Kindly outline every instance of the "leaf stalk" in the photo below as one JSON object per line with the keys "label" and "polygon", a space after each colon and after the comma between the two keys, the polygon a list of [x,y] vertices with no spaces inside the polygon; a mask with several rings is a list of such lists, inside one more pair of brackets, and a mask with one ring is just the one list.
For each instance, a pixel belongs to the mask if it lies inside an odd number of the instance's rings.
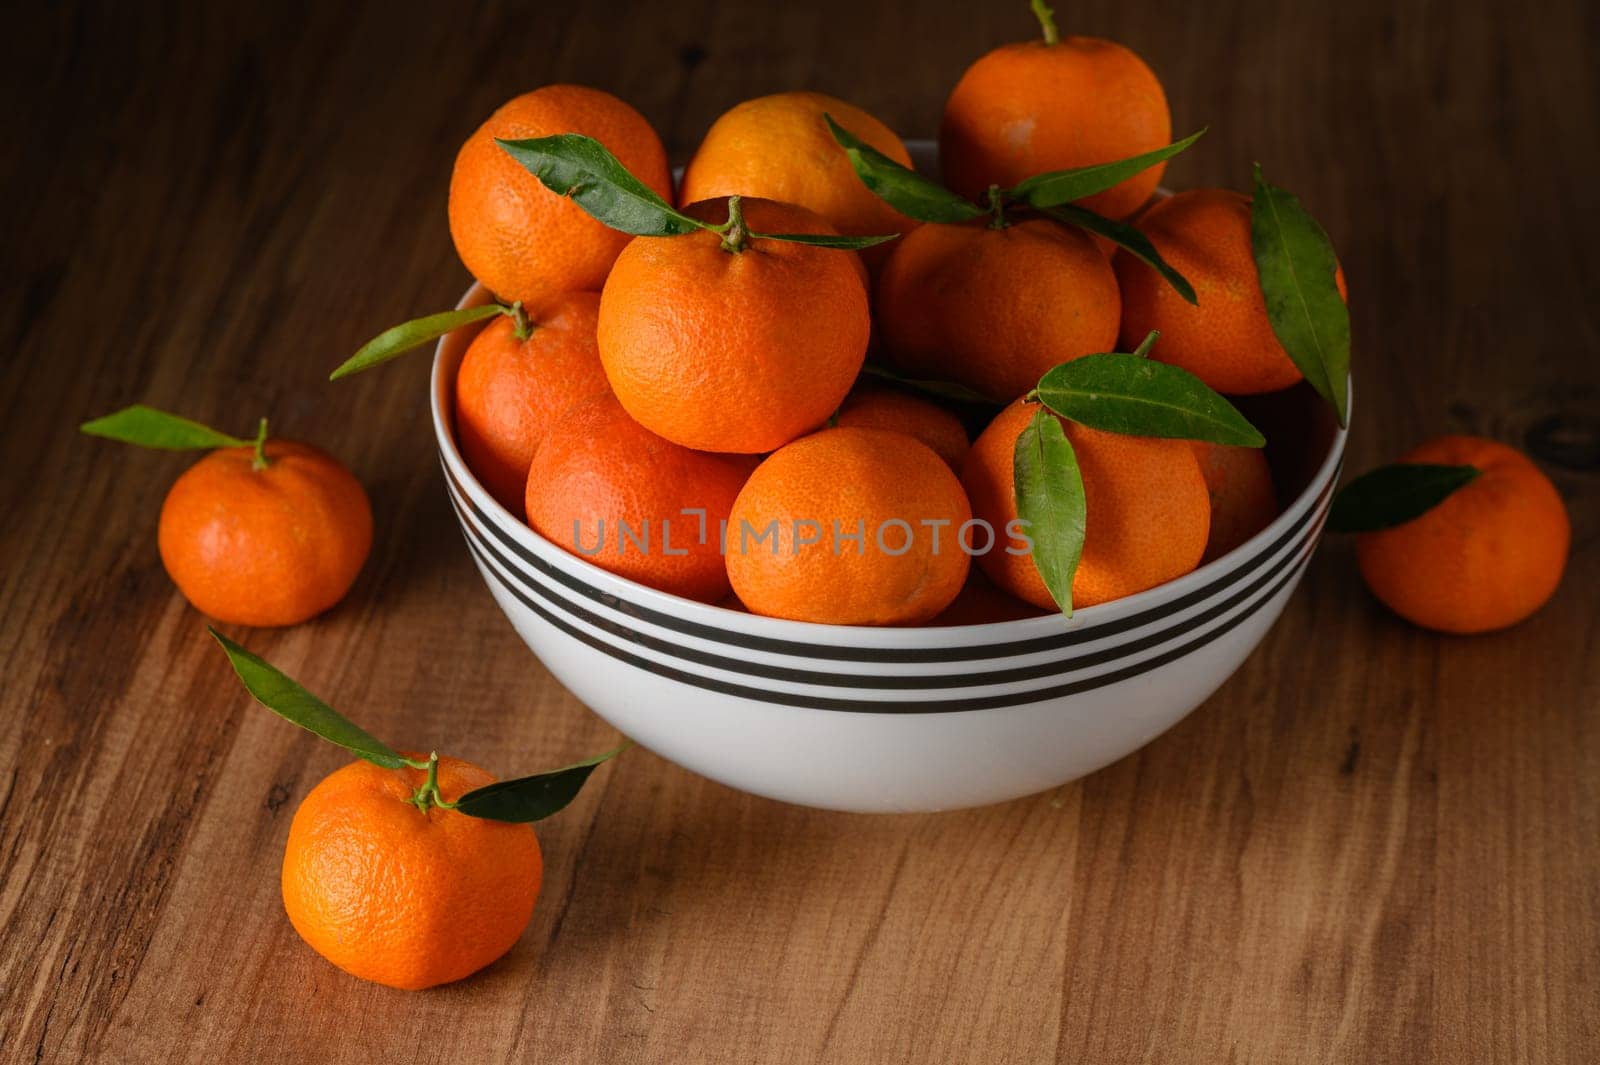
{"label": "leaf stalk", "polygon": [[1041,0],[1031,0],[1030,7],[1040,23],[1045,45],[1054,45],[1059,43],[1059,32],[1054,19],[1054,11]]}
{"label": "leaf stalk", "polygon": [[721,245],[722,250],[737,254],[744,250],[749,237],[742,213],[741,196],[736,194],[729,197],[728,204],[728,220]]}
{"label": "leaf stalk", "polygon": [[271,464],[265,452],[265,446],[268,436],[268,420],[265,416],[259,420],[257,433],[253,443],[254,451],[252,462],[252,469],[256,471],[264,470]]}
{"label": "leaf stalk", "polygon": [[414,768],[426,768],[427,776],[423,784],[416,789],[409,801],[425,815],[431,806],[436,806],[443,809],[454,809],[457,804],[443,800],[438,788],[438,769],[439,757],[436,751],[432,751],[426,764],[406,759],[406,764]]}

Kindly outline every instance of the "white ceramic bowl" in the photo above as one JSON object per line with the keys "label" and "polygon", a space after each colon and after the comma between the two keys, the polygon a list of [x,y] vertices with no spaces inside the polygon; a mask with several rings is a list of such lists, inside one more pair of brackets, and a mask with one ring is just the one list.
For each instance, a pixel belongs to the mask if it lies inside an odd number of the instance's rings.
{"label": "white ceramic bowl", "polygon": [[[471,553],[497,603],[544,665],[584,703],[632,739],[686,768],[747,792],[816,807],[865,812],[942,810],[999,802],[1059,786],[1127,755],[1169,728],[1212,694],[1258,644],[1290,598],[1319,539],[1343,455],[1345,435],[1306,387],[1243,407],[1268,436],[1276,483],[1287,505],[1272,525],[1235,551],[1173,582],[1131,597],[1061,616],[957,627],[885,628],[834,626],[775,620],[677,598],[608,573],[546,540],[498,504],[466,467],[450,427],[453,383],[462,354],[479,325],[442,337],[432,366],[432,416],[447,488]],[[484,304],[489,294],[474,285],[460,306]],[[931,165],[931,144],[913,143],[919,165]]]}

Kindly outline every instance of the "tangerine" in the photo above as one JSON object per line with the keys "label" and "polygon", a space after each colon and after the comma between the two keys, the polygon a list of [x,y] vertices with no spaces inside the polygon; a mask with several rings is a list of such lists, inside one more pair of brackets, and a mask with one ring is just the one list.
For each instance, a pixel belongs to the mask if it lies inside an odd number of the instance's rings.
{"label": "tangerine", "polygon": [[457,252],[469,272],[505,302],[521,301],[534,311],[554,293],[600,289],[614,260],[631,238],[589,216],[578,204],[553,192],[495,143],[497,139],[525,139],[575,132],[594,138],[607,148],[632,174],[666,200],[672,200],[671,175],[664,146],[645,118],[623,101],[598,89],[557,83],[517,96],[497,109],[464,143],[456,158],[449,188],[448,221]]}
{"label": "tangerine", "polygon": [[354,475],[334,458],[311,445],[271,438],[264,445],[265,466],[261,466],[254,447],[225,448],[208,453],[177,479],[164,499],[158,526],[159,551],[165,568],[186,599],[204,614],[223,622],[256,626],[294,625],[332,607],[346,594],[367,558],[372,543],[372,515],[367,496]]}
{"label": "tangerine", "polygon": [[826,429],[778,449],[756,469],[736,500],[728,524],[726,567],[737,597],[752,613],[803,621],[857,625],[920,624],[941,613],[960,592],[971,564],[958,539],[972,514],[959,481],[934,450],[905,434],[878,429],[852,427]]}
{"label": "tangerine", "polygon": [[837,426],[875,428],[899,432],[917,439],[932,449],[955,471],[959,470],[970,443],[965,427],[954,413],[930,401],[900,389],[873,384],[857,384],[838,411],[834,421]]}
{"label": "tangerine", "polygon": [[1517,450],[1492,440],[1456,435],[1428,441],[1400,459],[1400,463],[1474,466],[1481,473],[1420,516],[1392,528],[1357,535],[1356,544],[1360,571],[1371,592],[1394,612],[1421,627],[1449,633],[1474,634],[1508,627],[1530,616],[1552,597],[1563,575],[1571,543],[1571,523],[1559,492],[1539,468]]}
{"label": "tangerine", "polygon": [[[287,916],[303,940],[319,954],[349,974],[395,988],[417,990],[461,979],[496,961],[516,943],[529,922],[542,879],[542,856],[532,826],[480,819],[437,805],[420,806],[413,800],[428,774],[410,766],[392,770],[359,760],[327,776],[303,799],[291,822],[281,875],[281,889]],[[470,762],[440,757],[437,769],[438,795],[448,803],[496,779]]]}
{"label": "tangerine", "polygon": [[599,357],[596,335],[600,296],[593,291],[559,294],[527,321],[525,337],[518,338],[519,323],[510,316],[495,317],[471,342],[457,372],[454,406],[457,440],[466,463],[497,501],[521,517],[529,466],[543,435],[575,403],[610,391]]}
{"label": "tangerine", "polygon": [[752,461],[748,457],[696,451],[668,441],[635,422],[613,395],[607,394],[576,404],[549,432],[533,457],[526,484],[525,507],[529,525],[550,541],[611,572],[665,592],[708,603],[716,603],[730,592],[727,573],[720,552],[720,530],[750,472]]}
{"label": "tangerine", "polygon": [[[795,91],[765,96],[740,103],[714,121],[684,172],[679,202],[687,204],[736,194],[795,204],[811,209],[843,235],[874,236],[908,232],[920,223],[899,213],[862,183],[826,124],[825,115],[886,156],[909,168],[911,159],[901,139],[878,119],[850,103],[820,93]],[[862,251],[869,265],[880,266],[890,246],[878,245]]]}
{"label": "tangerine", "polygon": [[[1171,141],[1171,115],[1161,82],[1139,56],[1118,42],[1074,35],[1056,39],[1052,23],[1045,40],[1002,45],[968,67],[946,103],[938,137],[944,179],[951,189],[980,203],[991,184],[1007,188],[1040,173],[1105,163],[1162,148]],[[1155,190],[1165,169],[1164,161],[1080,202],[1085,207],[1112,218],[1125,218],[1144,204]]]}
{"label": "tangerine", "polygon": [[[1178,193],[1153,204],[1140,218],[1138,226],[1165,259],[1192,284],[1199,303],[1190,305],[1152,268],[1124,250],[1115,254],[1114,265],[1122,296],[1121,344],[1136,345],[1154,329],[1162,335],[1151,356],[1190,371],[1217,392],[1239,395],[1277,391],[1295,384],[1303,377],[1274,334],[1259,283],[1252,245],[1250,199],[1228,189],[1201,189]],[[1334,277],[1342,297],[1346,293],[1342,269]]]}
{"label": "tangerine", "polygon": [[[736,241],[705,230],[678,236],[636,238],[618,259],[602,293],[598,331],[600,355],[613,390],[624,408],[647,429],[677,444],[705,451],[766,453],[823,424],[845,398],[864,360],[870,329],[867,292],[859,256],[852,252],[747,236],[749,232],[834,233],[815,213],[792,205],[740,199],[743,231]],[[693,209],[702,220],[720,223],[728,218],[726,202],[713,201]]]}
{"label": "tangerine", "polygon": [[1201,565],[1233,551],[1270,524],[1277,515],[1277,498],[1265,454],[1258,448],[1222,445],[1199,441],[1190,441],[1205,480],[1210,499],[1210,532]]}
{"label": "tangerine", "polygon": [[1001,402],[1009,402],[1035,387],[1043,373],[1066,359],[1115,349],[1121,304],[1116,276],[1109,262],[1083,230],[1038,217],[996,228],[980,222],[956,225],[926,224],[901,239],[878,280],[876,310],[888,357],[910,376],[956,381]]}
{"label": "tangerine", "polygon": [[[1071,591],[1073,607],[1086,607],[1128,596],[1182,576],[1197,567],[1205,549],[1210,525],[1209,495],[1198,461],[1187,441],[1130,436],[1098,430],[1061,418],[1065,434],[1076,455],[1082,479],[1086,511],[1084,543]],[[987,521],[997,534],[991,548],[975,556],[986,574],[1002,589],[1040,608],[1053,610],[1057,607],[1029,552],[1008,532],[1019,518],[1014,489],[1014,453],[1017,439],[1038,409],[1036,405],[1018,400],[1000,412],[974,443],[963,468],[962,479],[976,517]]]}

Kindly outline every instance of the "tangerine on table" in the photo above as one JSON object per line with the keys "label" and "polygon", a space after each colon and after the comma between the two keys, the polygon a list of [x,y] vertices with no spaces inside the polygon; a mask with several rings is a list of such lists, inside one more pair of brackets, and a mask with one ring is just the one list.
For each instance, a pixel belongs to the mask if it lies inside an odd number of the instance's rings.
{"label": "tangerine on table", "polygon": [[838,411],[835,420],[836,426],[874,428],[900,432],[916,439],[933,449],[955,472],[959,470],[970,443],[965,427],[954,413],[930,401],[901,389],[861,382],[852,391]]}
{"label": "tangerine on table", "polygon": [[187,600],[203,613],[222,622],[258,626],[281,626],[299,623],[333,606],[347,593],[368,555],[372,540],[372,513],[364,490],[348,469],[320,449],[290,440],[268,439],[264,448],[266,468],[256,468],[255,447],[222,448],[207,454],[180,476],[165,496],[158,525],[159,550],[165,568]]}
{"label": "tangerine on table", "polygon": [[1466,436],[1446,436],[1425,443],[1400,459],[1400,463],[1474,466],[1481,474],[1420,516],[1395,527],[1356,536],[1359,569],[1371,592],[1394,612],[1420,626],[1448,633],[1472,634],[1508,627],[1530,616],[1550,599],[1560,582],[1570,549],[1571,529],[1567,511],[1554,485],[1532,462],[1515,449],[1491,440]]}
{"label": "tangerine on table", "polygon": [[659,590],[712,604],[729,594],[729,582],[720,551],[720,530],[755,461],[751,457],[694,451],[654,434],[631,418],[614,396],[607,394],[577,404],[549,432],[533,457],[526,484],[525,507],[529,525],[550,541],[607,570]]}
{"label": "tangerine on table", "polygon": [[496,317],[477,335],[467,349],[458,369],[454,399],[455,425],[463,458],[494,498],[518,516],[522,514],[528,469],[544,433],[575,403],[610,391],[599,357],[596,333],[600,297],[597,292],[576,292],[557,295],[529,319],[526,339],[517,338],[517,323],[509,316]]}
{"label": "tangerine on table", "polygon": [[[1082,555],[1072,586],[1073,607],[1088,607],[1134,594],[1182,576],[1197,567],[1207,544],[1210,522],[1209,494],[1199,464],[1188,441],[1131,436],[1101,431],[1061,418],[1065,434],[1076,455],[1082,479],[1087,514]],[[1042,609],[1057,608],[1029,553],[1008,554],[1007,528],[1018,519],[1013,473],[1016,441],[1039,407],[1019,400],[1001,411],[973,444],[961,474],[976,517],[987,521],[997,533],[993,548],[977,556],[978,563],[997,586]]]}
{"label": "tangerine on table", "polygon": [[[1006,44],[984,55],[967,69],[946,102],[939,135],[941,164],[945,181],[954,191],[981,203],[990,185],[1008,188],[1035,174],[1108,162],[1163,148],[1171,139],[1171,116],[1161,83],[1136,53],[1113,41],[1072,35],[1058,40]],[[1165,169],[1164,161],[1080,202],[1083,206],[1115,219],[1135,212],[1154,192]]]}
{"label": "tangerine on table", "polygon": [[[1277,391],[1295,384],[1303,377],[1273,333],[1259,283],[1252,247],[1250,199],[1228,189],[1200,189],[1178,193],[1152,205],[1140,218],[1138,226],[1169,264],[1191,281],[1199,304],[1189,304],[1153,269],[1124,250],[1113,259],[1122,295],[1121,344],[1134,346],[1154,329],[1162,335],[1151,356],[1190,371],[1217,392],[1239,395]],[[1342,297],[1346,293],[1342,270],[1334,277]]]}
{"label": "tangerine on table", "polygon": [[[424,811],[411,801],[427,772],[413,768],[388,769],[359,760],[327,776],[303,799],[291,823],[281,875],[281,889],[287,915],[299,935],[319,954],[351,975],[397,988],[417,990],[461,979],[496,961],[516,943],[529,922],[542,880],[542,855],[532,826],[481,819],[434,805]],[[496,779],[468,761],[442,757],[438,764],[438,792],[447,803]]]}
{"label": "tangerine on table", "polygon": [[[866,286],[859,256],[850,251],[751,238],[738,251],[726,250],[720,234],[701,230],[680,236],[636,238],[617,260],[602,293],[598,333],[601,359],[614,392],[628,412],[650,431],[686,447],[709,451],[764,453],[820,426],[838,408],[863,364],[870,328]],[[792,205],[741,199],[744,222],[750,231],[780,233],[834,233],[815,213]],[[703,220],[721,223],[728,218],[726,203],[713,201],[688,210]]]}
{"label": "tangerine on table", "polygon": [[956,381],[1001,402],[1008,402],[1032,389],[1044,372],[1066,359],[1115,349],[1121,301],[1114,269],[1083,230],[1036,217],[996,229],[981,221],[958,225],[927,224],[901,238],[878,280],[876,311],[888,357],[911,376]]}
{"label": "tangerine on table", "polygon": [[[879,120],[850,103],[816,92],[785,92],[749,100],[735,106],[715,121],[684,171],[679,203],[687,204],[736,194],[801,205],[817,213],[840,233],[853,236],[874,236],[908,232],[920,223],[895,211],[862,183],[827,126],[826,114],[867,144],[906,167],[912,163],[901,139]],[[890,251],[887,244],[863,249],[862,256],[876,268]]]}
{"label": "tangerine on table", "polygon": [[728,574],[739,600],[753,613],[794,620],[851,625],[919,624],[940,613],[959,594],[971,564],[957,537],[972,515],[960,483],[944,461],[926,445],[901,433],[865,428],[833,428],[802,438],[773,453],[756,469],[736,500],[729,520],[726,558]]}
{"label": "tangerine on table", "polygon": [[1190,441],[1206,483],[1210,499],[1210,532],[1201,565],[1233,551],[1270,524],[1277,516],[1277,499],[1266,457],[1261,449]]}
{"label": "tangerine on table", "polygon": [[452,238],[464,266],[504,302],[521,301],[535,311],[543,300],[562,291],[599,290],[615,258],[631,238],[589,216],[577,203],[550,190],[494,142],[498,139],[526,139],[573,132],[597,139],[638,179],[666,200],[672,199],[672,183],[665,150],[657,134],[639,113],[615,96],[584,86],[556,84],[518,96],[498,108],[464,143],[456,158],[449,190],[449,221]]}

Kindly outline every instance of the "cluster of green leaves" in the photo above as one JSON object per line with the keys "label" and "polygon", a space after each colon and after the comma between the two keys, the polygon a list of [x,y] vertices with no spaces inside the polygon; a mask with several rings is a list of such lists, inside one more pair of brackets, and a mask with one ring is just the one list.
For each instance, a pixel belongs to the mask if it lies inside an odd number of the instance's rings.
{"label": "cluster of green leaves", "polygon": [[[987,206],[974,203],[881,153],[838,124],[830,115],[824,118],[864,185],[902,214],[930,224],[963,224],[987,217],[1001,225],[1008,210],[1029,210],[1106,238],[1158,272],[1189,303],[1198,305],[1198,296],[1188,279],[1166,262],[1152,242],[1133,225],[1099,215],[1079,202],[1187,150],[1206,133],[1206,128],[1160,149],[1119,160],[1032,176],[1008,189],[992,189]],[[1350,334],[1347,310],[1335,283],[1336,257],[1327,235],[1293,195],[1267,182],[1256,166],[1252,218],[1252,249],[1269,320],[1277,338],[1314,389],[1334,407],[1341,424],[1346,424]]]}
{"label": "cluster of green leaves", "polygon": [[452,802],[443,801],[432,781],[438,757],[422,761],[407,758],[364,731],[275,667],[209,626],[208,631],[222,647],[237,675],[256,700],[285,719],[371,763],[387,769],[411,768],[428,771],[432,795],[420,793],[413,801],[445,807],[470,816],[490,820],[521,823],[541,820],[565,808],[575,797],[596,767],[631,746],[630,742],[595,757],[556,770],[495,783],[464,794]]}
{"label": "cluster of green leaves", "polygon": [[1030,209],[1105,237],[1157,270],[1190,304],[1197,301],[1192,285],[1163,259],[1150,241],[1131,225],[1102,216],[1073,202],[1105,190],[1189,148],[1205,133],[1205,129],[1155,151],[1104,164],[1036,175],[1009,189],[992,191],[989,205],[980,206],[875,150],[829,116],[825,116],[831,133],[847,155],[858,177],[869,189],[904,216],[933,224],[958,224],[988,217],[997,225],[1009,209]]}
{"label": "cluster of green leaves", "polygon": [[1064,362],[1045,373],[1031,397],[1041,405],[1016,441],[1013,459],[1014,490],[1019,517],[1028,523],[1034,563],[1055,601],[1069,617],[1072,611],[1072,581],[1083,552],[1087,507],[1077,457],[1059,419],[1064,418],[1093,429],[1129,435],[1194,440],[1229,446],[1262,447],[1266,439],[1234,406],[1188,371],[1147,357],[1157,335],[1153,333],[1132,353],[1092,354]]}

